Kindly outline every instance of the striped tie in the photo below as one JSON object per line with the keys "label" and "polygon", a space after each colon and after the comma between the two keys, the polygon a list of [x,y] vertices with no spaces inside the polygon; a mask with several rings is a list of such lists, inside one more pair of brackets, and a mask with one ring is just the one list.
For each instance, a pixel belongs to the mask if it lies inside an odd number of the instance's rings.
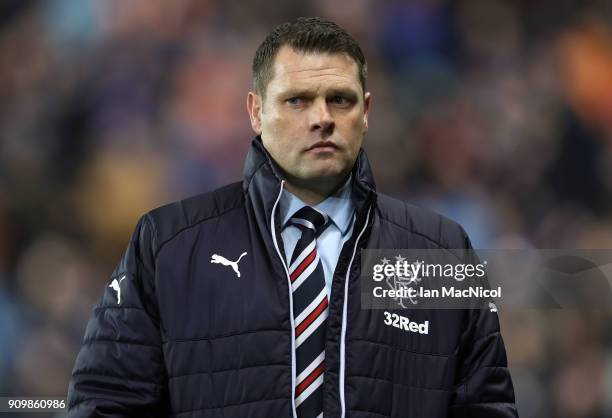
{"label": "striped tie", "polygon": [[296,366],[296,376],[295,401],[298,418],[317,418],[322,416],[323,406],[323,390],[325,333],[327,324],[328,310],[328,302],[323,267],[316,248],[316,238],[325,228],[329,224],[327,214],[307,206],[296,212],[289,222],[301,230],[301,236],[293,252],[289,268],[293,298],[293,309],[295,328]]}

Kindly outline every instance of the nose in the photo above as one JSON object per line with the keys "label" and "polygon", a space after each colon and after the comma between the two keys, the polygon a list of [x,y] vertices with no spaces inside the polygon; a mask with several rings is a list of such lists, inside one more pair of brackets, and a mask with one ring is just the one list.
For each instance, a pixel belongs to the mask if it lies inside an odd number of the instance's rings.
{"label": "nose", "polygon": [[329,110],[328,103],[324,100],[317,100],[314,104],[311,109],[310,122],[310,128],[311,132],[315,132],[319,131],[322,137],[326,137],[330,136],[333,132],[335,128],[335,123],[332,115]]}

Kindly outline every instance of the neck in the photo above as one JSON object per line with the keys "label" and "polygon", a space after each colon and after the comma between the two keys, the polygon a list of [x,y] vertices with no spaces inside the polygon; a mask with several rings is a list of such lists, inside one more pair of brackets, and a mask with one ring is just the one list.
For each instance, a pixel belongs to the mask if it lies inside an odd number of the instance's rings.
{"label": "neck", "polygon": [[287,190],[293,194],[309,206],[314,206],[321,202],[334,193],[343,185],[346,180],[346,175],[338,179],[333,179],[322,181],[317,181],[316,184],[306,184],[302,182],[287,178],[286,185]]}

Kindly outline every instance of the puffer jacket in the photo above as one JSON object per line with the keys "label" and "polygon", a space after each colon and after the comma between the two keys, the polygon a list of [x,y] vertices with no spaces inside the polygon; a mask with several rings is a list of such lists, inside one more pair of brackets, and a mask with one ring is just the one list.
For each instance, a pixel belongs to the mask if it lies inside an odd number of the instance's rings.
{"label": "puffer jacket", "polygon": [[[279,227],[278,204],[284,185],[276,165],[257,136],[252,143],[246,161],[243,181],[150,211],[140,219],[126,251],[112,275],[89,320],[68,388],[68,417],[178,417],[182,418],[295,417],[294,385],[295,366],[292,300]],[[416,310],[409,312],[410,320],[429,323],[427,335],[385,325],[384,310],[362,309],[359,283],[361,248],[454,249],[472,248],[464,229],[448,219],[376,192],[365,151],[361,150],[353,170],[352,199],[357,213],[352,235],[342,249],[333,278],[326,335],[324,390],[324,418],[357,418],[516,417],[514,393],[497,315],[486,310]],[[240,262],[234,266],[210,262],[213,253]]]}

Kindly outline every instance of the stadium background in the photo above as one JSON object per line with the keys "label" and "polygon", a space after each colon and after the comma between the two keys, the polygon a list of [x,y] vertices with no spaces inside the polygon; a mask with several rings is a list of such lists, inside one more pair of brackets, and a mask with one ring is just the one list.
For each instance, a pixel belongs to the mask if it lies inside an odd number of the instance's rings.
{"label": "stadium background", "polygon": [[[409,2],[364,0],[285,2],[224,0],[54,0],[2,0],[0,6],[0,395],[63,396],[91,307],[102,292],[139,216],[148,209],[240,179],[245,152],[252,137],[244,101],[250,82],[250,61],[257,45],[274,25],[300,15],[317,15],[336,20],[358,38],[368,59],[373,106],[366,146],[380,190],[439,211],[463,224],[477,248],[611,248],[612,166],[612,4],[608,1],[413,0]],[[502,313],[501,319],[521,417],[612,417],[612,322],[609,313],[519,310]]]}

